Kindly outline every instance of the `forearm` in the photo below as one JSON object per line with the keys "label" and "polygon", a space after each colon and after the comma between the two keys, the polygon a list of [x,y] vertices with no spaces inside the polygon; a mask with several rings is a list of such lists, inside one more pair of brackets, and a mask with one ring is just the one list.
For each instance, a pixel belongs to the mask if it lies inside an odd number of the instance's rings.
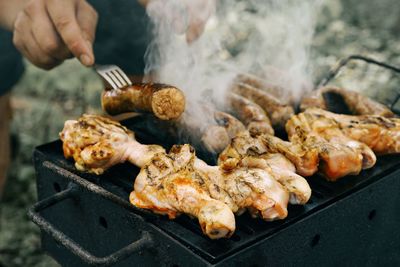
{"label": "forearm", "polygon": [[17,14],[21,11],[24,6],[28,1],[29,0],[0,0],[0,27],[10,31],[12,31]]}

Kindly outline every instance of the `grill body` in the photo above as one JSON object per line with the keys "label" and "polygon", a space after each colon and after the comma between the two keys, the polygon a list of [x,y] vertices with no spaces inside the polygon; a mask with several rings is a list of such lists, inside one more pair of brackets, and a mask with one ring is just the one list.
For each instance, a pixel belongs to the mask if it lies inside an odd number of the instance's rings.
{"label": "grill body", "polygon": [[[267,266],[297,265],[302,266],[339,266],[400,266],[400,156],[379,157],[375,167],[356,176],[346,177],[334,183],[330,183],[317,176],[308,178],[313,194],[306,206],[289,206],[289,215],[284,221],[268,222],[252,219],[245,215],[236,218],[237,229],[232,238],[225,240],[210,240],[202,234],[197,222],[183,215],[173,221],[134,208],[128,202],[128,197],[139,169],[126,164],[113,167],[101,177],[77,172],[70,161],[63,159],[60,140],[38,147],[34,153],[34,161],[37,177],[38,202],[28,213],[32,220],[39,225],[42,231],[42,248],[64,266]],[[177,142],[165,130],[158,131],[152,120],[139,119],[124,121],[126,126],[135,131],[137,138],[143,143],[158,143],[167,147]],[[319,84],[324,86],[337,76],[340,70],[352,61],[362,61],[400,74],[399,68],[358,55],[354,55],[340,61]],[[216,158],[201,151],[197,154],[212,165]],[[396,107],[400,100],[399,93],[390,106],[395,113],[400,113]]]}
{"label": "grill body", "polygon": [[[172,221],[160,216],[153,216],[134,209],[129,209],[128,196],[138,169],[124,164],[114,167],[103,175],[98,176],[76,172],[72,162],[64,159],[61,150],[61,142],[57,141],[37,148],[34,154],[39,201],[47,198],[74,185],[75,191],[74,195],[44,209],[39,213],[45,220],[88,252],[97,257],[105,257],[138,240],[145,233],[151,236],[151,245],[112,261],[117,266],[130,266],[134,265],[155,266],[263,266],[300,265],[305,266],[321,264],[334,266],[339,264],[376,266],[383,264],[400,264],[400,188],[400,156],[380,157],[376,166],[370,170],[362,172],[359,176],[347,177],[335,183],[326,182],[320,177],[308,178],[313,191],[310,202],[304,206],[289,206],[289,217],[283,221],[269,222],[253,219],[246,215],[237,217],[237,231],[231,239],[212,241],[202,234],[197,222],[184,216]],[[105,263],[85,261],[62,243],[55,241],[54,237],[42,231],[42,248],[64,266],[110,265]],[[125,206],[90,190],[94,185],[125,201]],[[136,120],[126,122],[127,127],[135,130]],[[139,137],[149,135],[136,129]]]}

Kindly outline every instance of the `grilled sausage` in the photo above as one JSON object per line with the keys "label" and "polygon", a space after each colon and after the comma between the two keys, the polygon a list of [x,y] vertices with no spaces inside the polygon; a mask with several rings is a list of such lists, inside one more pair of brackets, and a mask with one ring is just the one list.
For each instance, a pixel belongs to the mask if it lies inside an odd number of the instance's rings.
{"label": "grilled sausage", "polygon": [[131,86],[121,89],[107,90],[102,93],[102,106],[104,111],[111,115],[115,115],[128,112],[147,112],[152,113],[157,117],[163,120],[170,120],[179,118],[185,109],[185,98],[183,92],[177,88],[169,85],[153,83],[136,83]]}
{"label": "grilled sausage", "polygon": [[292,106],[283,104],[282,102],[275,97],[259,89],[253,87],[249,85],[241,83],[238,83],[233,86],[232,91],[252,101],[260,106],[266,113],[270,119],[272,124],[275,128],[280,130],[284,129],[286,121],[288,121],[291,116],[294,115],[294,110]]}
{"label": "grilled sausage", "polygon": [[232,138],[233,138],[239,133],[245,130],[244,125],[237,119],[231,115],[224,112],[218,111],[214,111],[214,118],[217,125],[211,125],[206,128],[202,134],[201,140],[203,145],[209,152],[218,153],[220,152],[228,146]]}
{"label": "grilled sausage", "polygon": [[231,107],[241,122],[242,121],[244,123],[249,131],[253,136],[265,133],[269,134],[274,135],[274,131],[271,125],[271,123],[268,117],[260,106],[249,100],[235,93],[228,94],[228,100]]}

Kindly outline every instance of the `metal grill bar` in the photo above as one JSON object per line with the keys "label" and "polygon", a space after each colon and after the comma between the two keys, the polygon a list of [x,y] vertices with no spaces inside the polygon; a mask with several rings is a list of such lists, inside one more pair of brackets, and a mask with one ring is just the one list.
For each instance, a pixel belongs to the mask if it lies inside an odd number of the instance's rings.
{"label": "metal grill bar", "polygon": [[319,82],[317,87],[316,88],[327,85],[338,73],[341,69],[351,61],[358,60],[377,65],[384,68],[391,70],[397,73],[400,73],[400,68],[383,62],[381,62],[371,58],[362,56],[360,55],[352,55],[348,57],[340,60],[336,66],[328,72],[327,76],[321,81]]}
{"label": "metal grill bar", "polygon": [[49,161],[44,161],[43,166],[61,175],[71,181],[79,185],[86,190],[96,194],[106,199],[111,201],[120,206],[128,210],[133,211],[148,218],[157,218],[157,215],[145,210],[137,208],[124,199],[116,195],[89,181],[84,179],[79,176],[72,173],[67,170],[60,167]]}

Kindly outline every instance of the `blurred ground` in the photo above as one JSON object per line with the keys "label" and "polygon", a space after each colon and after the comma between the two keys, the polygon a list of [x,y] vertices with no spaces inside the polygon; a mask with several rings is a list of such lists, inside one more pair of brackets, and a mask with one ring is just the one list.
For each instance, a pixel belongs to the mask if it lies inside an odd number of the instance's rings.
{"label": "blurred ground", "polygon": [[[4,199],[0,208],[0,266],[58,266],[55,262],[40,250],[40,240],[38,228],[27,220],[26,211],[36,200],[35,176],[31,158],[34,147],[58,138],[58,133],[62,128],[64,121],[69,118],[78,116],[85,112],[100,112],[99,94],[102,88],[101,82],[93,72],[80,66],[76,61],[70,61],[58,68],[49,72],[45,72],[28,65],[26,73],[18,85],[14,88],[12,102],[14,110],[14,115],[12,128],[14,155]],[[339,1],[329,0],[319,16],[319,22],[315,38],[312,57],[317,80],[325,74],[338,60],[351,54],[363,54],[400,66],[400,43],[398,37],[400,33],[400,6],[397,0],[368,1],[346,0]],[[378,82],[383,85],[391,82],[391,75],[386,73],[379,77]]]}

